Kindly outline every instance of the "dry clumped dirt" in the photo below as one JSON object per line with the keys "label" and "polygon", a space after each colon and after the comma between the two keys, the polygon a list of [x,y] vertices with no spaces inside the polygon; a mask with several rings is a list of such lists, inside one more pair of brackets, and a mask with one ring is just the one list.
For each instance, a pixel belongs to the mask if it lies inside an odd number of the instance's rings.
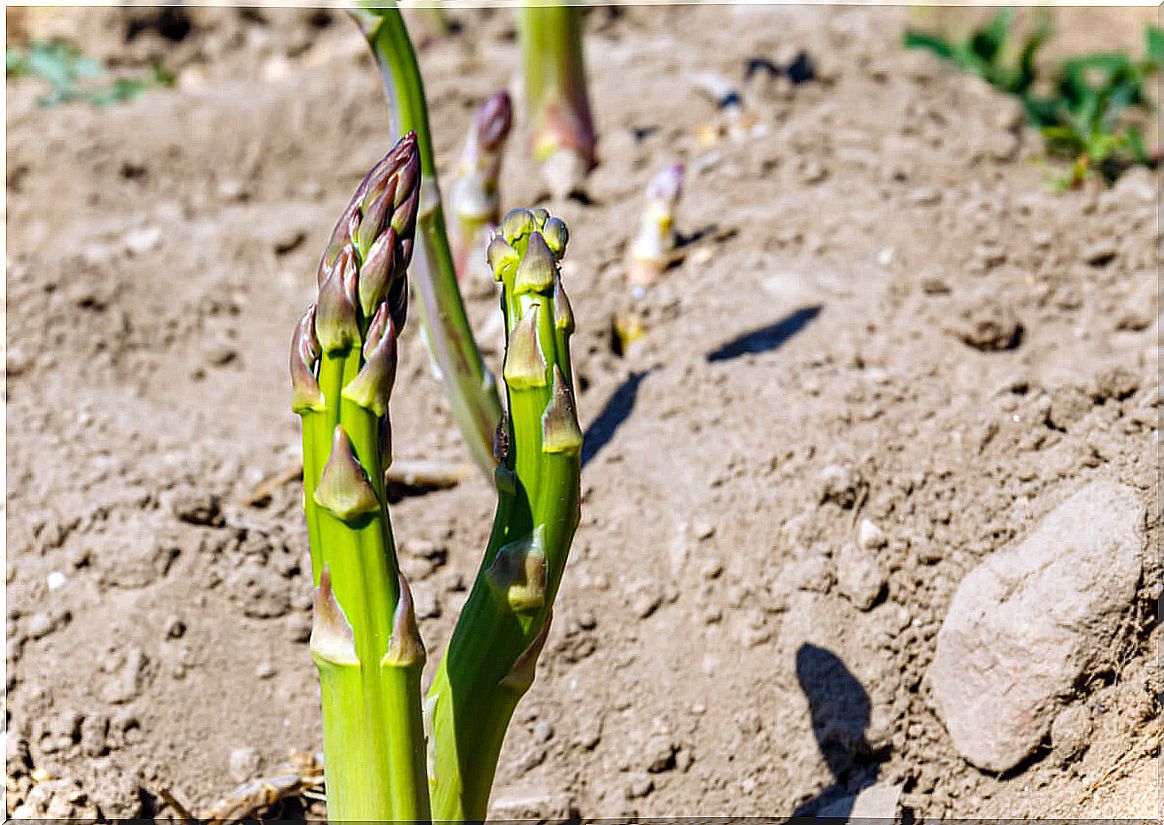
{"label": "dry clumped dirt", "polygon": [[[578,404],[587,434],[583,516],[539,678],[515,715],[498,774],[494,811],[503,816],[786,815],[849,812],[859,791],[901,792],[897,813],[908,817],[1157,816],[1160,683],[1153,604],[1159,595],[1157,177],[1135,169],[1114,185],[1055,194],[1016,104],[899,42],[905,16],[889,8],[631,7],[587,14],[587,48],[603,158],[582,199],[550,204],[572,227],[565,273],[577,317]],[[310,615],[307,545],[295,480],[254,501],[255,486],[294,469],[299,439],[284,372],[290,330],[312,292],[315,258],[352,188],[392,141],[376,75],[355,28],[333,11],[71,9],[10,20],[9,32],[63,33],[114,66],[141,66],[162,56],[179,83],[110,109],[37,108],[35,83],[7,84],[7,812],[43,816],[173,816],[158,796],[164,788],[198,812],[243,781],[277,770],[289,751],[320,748],[318,689],[306,646]],[[1075,491],[1098,479],[1132,490],[1142,568],[1117,624],[1068,689],[1050,699],[1054,726],[1018,765],[1000,774],[975,768],[961,756],[939,712],[929,667],[957,585],[985,558],[1018,544]],[[463,602],[491,521],[491,493],[476,477],[454,489],[403,498],[392,515],[430,650],[438,653]],[[441,169],[447,174],[477,103],[514,80],[518,54],[509,12],[457,11],[461,32],[421,46]],[[651,171],[675,159],[688,163],[683,260],[640,297],[625,288],[623,255]],[[400,458],[466,459],[413,326],[406,335],[392,411]],[[761,129],[707,146],[696,137],[717,114],[691,77],[710,70],[734,80]],[[506,207],[547,202],[519,139],[507,152]],[[817,74],[805,84],[742,75],[750,56],[786,62],[804,49]],[[495,366],[501,332],[489,286],[470,288],[469,313]],[[625,349],[611,347],[614,316],[637,318],[646,334]],[[1114,10],[1107,31],[1133,45],[1141,24]],[[1087,40],[1086,17],[1061,22],[1091,49],[1125,44]]]}

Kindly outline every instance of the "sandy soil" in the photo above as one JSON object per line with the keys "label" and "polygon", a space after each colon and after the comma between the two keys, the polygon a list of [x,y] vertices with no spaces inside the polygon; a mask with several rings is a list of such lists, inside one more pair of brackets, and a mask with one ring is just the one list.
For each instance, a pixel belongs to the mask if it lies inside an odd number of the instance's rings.
{"label": "sandy soil", "polygon": [[[546,656],[507,738],[495,794],[500,811],[573,809],[584,817],[813,813],[873,783],[900,784],[911,817],[1157,816],[1159,781],[1158,629],[1151,619],[1161,571],[1153,552],[1112,668],[1079,685],[1071,701],[1090,709],[1091,735],[1073,754],[1045,747],[1007,776],[982,774],[959,758],[935,710],[925,671],[956,584],[982,558],[1021,536],[1088,478],[1114,478],[1143,491],[1154,549],[1158,535],[1158,178],[1140,169],[1111,188],[1051,193],[1037,137],[1023,131],[1019,109],[975,80],[898,46],[905,15],[892,9],[634,7],[588,15],[588,49],[603,161],[588,183],[589,200],[550,204],[572,227],[566,275],[579,326],[575,349],[586,444],[583,515]],[[261,507],[244,503],[257,484],[294,466],[299,445],[284,366],[291,328],[310,297],[318,251],[355,183],[391,142],[375,73],[353,26],[330,12],[191,9],[184,20],[147,10],[64,11],[11,26],[73,35],[87,52],[128,67],[163,56],[180,82],[113,109],[37,108],[35,83],[7,84],[7,648],[9,813],[52,776],[50,815],[171,816],[157,796],[164,787],[198,811],[244,780],[276,768],[290,750],[319,748],[318,688],[307,650],[309,569],[297,484],[280,485]],[[392,515],[430,650],[439,651],[463,602],[491,521],[491,493],[475,478],[455,489],[403,499]],[[441,167],[448,170],[477,102],[512,81],[518,57],[508,12],[461,11],[462,32],[421,49]],[[638,299],[624,285],[623,251],[651,170],[678,158],[691,170],[679,228],[691,238],[683,261]],[[404,343],[392,411],[399,457],[459,460],[466,457],[413,327]],[[706,148],[695,135],[716,113],[690,80],[700,70],[740,79],[750,56],[787,60],[806,49],[819,77],[797,87],[761,78],[740,86],[764,133]],[[885,590],[864,610],[839,592],[836,560],[868,519],[884,533]],[[540,204],[546,196],[516,139],[507,156],[506,206]],[[1094,49],[1137,39],[1141,18],[1111,11],[1112,28],[1076,26],[1068,35]],[[500,331],[490,290],[475,288],[468,308],[495,364]],[[647,334],[620,356],[610,346],[615,314],[639,317]]]}

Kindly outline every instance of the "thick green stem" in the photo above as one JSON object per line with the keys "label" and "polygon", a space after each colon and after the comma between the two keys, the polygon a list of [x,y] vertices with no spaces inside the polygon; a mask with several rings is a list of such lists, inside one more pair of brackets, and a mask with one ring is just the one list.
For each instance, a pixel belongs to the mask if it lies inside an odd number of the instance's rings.
{"label": "thick green stem", "polygon": [[531,132],[531,145],[534,158],[543,164],[543,175],[556,198],[567,195],[581,184],[583,178],[595,164],[597,139],[588,99],[583,50],[582,10],[580,6],[553,5],[551,0],[537,0],[517,10],[523,74],[526,123]]}
{"label": "thick green stem", "polygon": [[416,132],[423,180],[420,210],[417,221],[420,238],[411,279],[423,333],[433,365],[460,430],[476,463],[492,478],[495,465],[492,446],[502,411],[495,381],[484,364],[465,311],[448,240],[438,184],[423,85],[412,44],[399,8],[362,8],[354,14],[373,51],[390,104],[395,133]]}
{"label": "thick green stem", "polygon": [[[556,233],[544,214],[524,212],[506,218],[491,250],[490,261],[503,285],[502,303],[508,336],[505,375],[509,405],[508,446],[499,475],[499,503],[491,538],[475,582],[425,703],[431,715],[432,803],[437,819],[483,819],[504,735],[517,702],[531,684],[538,654],[548,634],[550,615],[578,519],[581,437],[574,412],[568,353],[569,311],[554,259],[540,231],[561,239],[557,254],[564,248],[564,227]],[[510,250],[495,264],[498,241]]]}

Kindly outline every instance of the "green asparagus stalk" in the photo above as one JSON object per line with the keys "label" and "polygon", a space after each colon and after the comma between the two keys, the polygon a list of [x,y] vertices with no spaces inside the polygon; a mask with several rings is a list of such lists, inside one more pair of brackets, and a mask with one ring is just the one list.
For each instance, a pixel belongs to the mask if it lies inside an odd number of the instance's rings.
{"label": "green asparagus stalk", "polygon": [[476,270],[476,264],[485,267],[485,242],[500,219],[500,200],[498,186],[503,152],[512,124],[512,105],[508,92],[500,91],[487,98],[478,111],[463,149],[450,192],[450,209],[453,215],[452,239],[458,277],[463,280]]}
{"label": "green asparagus stalk", "polygon": [[385,500],[384,471],[391,460],[388,402],[396,372],[396,339],[407,318],[406,272],[412,253],[421,183],[420,155],[415,134],[409,133],[364,178],[333,232],[318,269],[318,296],[296,328],[291,351],[292,407],[302,418],[305,510],[311,547],[315,617],[309,646],[320,675],[329,817],[338,822],[391,819],[419,821],[431,817],[425,772],[420,680],[425,658],[406,582],[400,574]]}
{"label": "green asparagus stalk", "polygon": [[675,210],[681,195],[685,167],[681,164],[674,164],[657,172],[647,186],[644,209],[641,215],[639,230],[631,246],[628,267],[628,280],[632,287],[646,287],[662,274],[670,263],[676,244],[674,225]]}
{"label": "green asparagus stalk", "polygon": [[420,156],[421,194],[417,224],[419,240],[412,280],[421,327],[434,371],[440,381],[452,413],[476,463],[491,477],[495,466],[492,445],[502,413],[495,379],[482,361],[457,284],[456,270],[448,241],[435,164],[423,85],[412,44],[399,9],[366,6],[352,12],[373,52],[381,74],[396,133],[415,132]]}
{"label": "green asparagus stalk", "polygon": [[488,246],[488,262],[501,286],[507,343],[504,367],[508,414],[499,443],[499,465],[496,472],[499,501],[490,540],[474,584],[426,699],[425,712],[429,727],[429,762],[433,814],[438,820],[483,819],[505,732],[515,707],[532,682],[536,661],[549,632],[551,611],[578,521],[581,435],[575,411],[569,340],[575,322],[560,280],[559,263],[567,242],[566,225],[543,210],[515,210],[507,215]]}
{"label": "green asparagus stalk", "polygon": [[518,8],[518,22],[524,85],[524,108],[527,126],[531,131],[533,157],[542,164],[542,174],[554,197],[562,198],[577,190],[596,162],[596,136],[589,104],[584,63],[582,11],[580,6],[552,5],[553,0],[531,0],[531,4]]}

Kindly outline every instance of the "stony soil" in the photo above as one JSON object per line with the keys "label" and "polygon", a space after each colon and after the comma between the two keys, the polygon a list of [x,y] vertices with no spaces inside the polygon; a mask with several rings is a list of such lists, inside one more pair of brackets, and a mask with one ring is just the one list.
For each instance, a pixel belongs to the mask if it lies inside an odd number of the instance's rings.
{"label": "stony soil", "polygon": [[[1025,132],[1017,105],[926,56],[900,50],[900,10],[631,6],[588,15],[588,51],[603,156],[582,200],[550,204],[572,227],[565,276],[578,320],[579,407],[587,433],[583,518],[537,683],[518,710],[503,755],[495,796],[498,814],[612,816],[816,813],[872,785],[902,785],[901,806],[910,816],[1157,816],[1160,723],[1152,603],[1159,595],[1157,177],[1139,169],[1111,188],[1052,193],[1037,136]],[[7,650],[9,811],[55,816],[170,816],[158,796],[164,788],[196,810],[320,740],[317,685],[305,643],[310,623],[305,534],[295,482],[275,486],[269,501],[246,503],[256,485],[295,466],[298,437],[284,370],[290,329],[310,297],[317,253],[355,183],[390,143],[378,81],[356,30],[334,12],[75,10],[10,17],[10,32],[62,33],[120,67],[164,57],[179,85],[106,110],[35,107],[35,83],[7,84]],[[1056,702],[1057,729],[1019,766],[999,776],[975,769],[959,756],[937,710],[927,669],[956,586],[982,559],[1021,540],[1057,505],[1094,478],[1130,485],[1144,507],[1142,576],[1108,651]],[[439,651],[463,602],[491,521],[491,493],[475,477],[455,489],[404,498],[392,515],[431,651]],[[421,53],[442,169],[449,168],[477,102],[513,80],[518,55],[508,11],[458,11],[463,30],[449,39],[427,38]],[[676,159],[688,162],[684,259],[642,297],[628,293],[622,257],[651,170]],[[458,460],[466,457],[413,328],[408,330],[393,405],[398,456]],[[735,79],[762,129],[749,138],[702,146],[695,136],[716,114],[691,77],[705,70]],[[1066,17],[1067,35],[1091,49],[1135,41],[1144,15],[1111,11],[1106,29]],[[802,48],[816,63],[817,79],[794,87],[778,77],[741,81],[748,57],[789,61]],[[507,155],[506,205],[534,205],[547,197],[516,139]],[[468,308],[495,364],[499,331],[489,287],[474,286]],[[620,355],[612,347],[612,318],[635,316],[647,333]]]}

